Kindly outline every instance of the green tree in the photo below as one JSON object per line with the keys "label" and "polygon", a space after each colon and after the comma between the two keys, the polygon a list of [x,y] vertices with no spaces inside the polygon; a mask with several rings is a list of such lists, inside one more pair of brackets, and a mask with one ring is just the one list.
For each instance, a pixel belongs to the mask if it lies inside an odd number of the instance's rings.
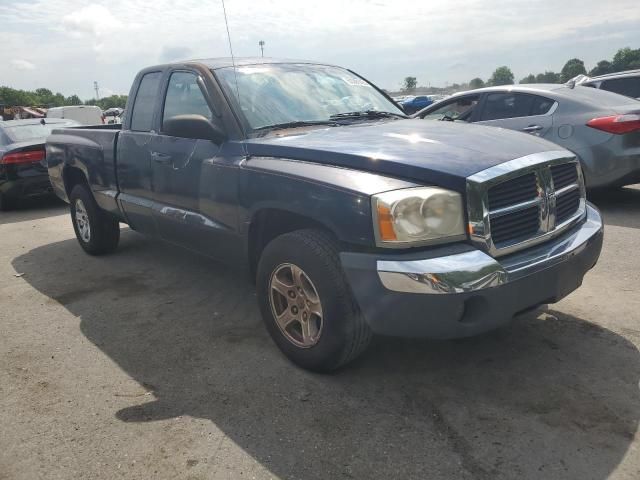
{"label": "green tree", "polygon": [[54,95],[52,91],[48,89],[44,88],[39,88],[35,90],[35,103],[41,105],[47,106],[53,103]]}
{"label": "green tree", "polygon": [[70,96],[65,99],[65,105],[72,105],[70,106],[82,105],[82,101],[76,94]]}
{"label": "green tree", "polygon": [[612,61],[613,67],[613,71],[616,72],[627,70],[640,68],[640,48],[635,50],[628,47],[624,47],[626,48],[619,49],[614,56]]}
{"label": "green tree", "polygon": [[484,87],[485,85],[485,83],[481,78],[477,77],[475,78],[474,78],[469,82],[469,86],[471,89],[475,89]]}
{"label": "green tree", "polygon": [[575,58],[568,60],[561,70],[560,79],[562,83],[566,82],[578,75],[582,74],[586,75],[586,71],[584,63],[582,60]]}
{"label": "green tree", "polygon": [[594,68],[589,71],[589,76],[595,76],[602,75],[610,73],[613,73],[613,67],[612,63],[606,60],[600,60]]}
{"label": "green tree", "polygon": [[32,92],[21,90],[14,89],[9,87],[4,86],[0,88],[0,104],[7,106],[13,106],[32,105],[36,104],[36,95]]}
{"label": "green tree", "polygon": [[7,106],[41,106],[50,107],[70,105],[81,105],[84,103],[88,105],[97,105],[104,109],[115,107],[125,108],[127,99],[127,95],[114,95],[101,99],[97,101],[91,100],[84,102],[75,94],[67,97],[58,92],[54,94],[52,91],[46,88],[39,88],[34,91],[28,91],[15,89],[5,86],[0,86],[0,104]]}
{"label": "green tree", "polygon": [[504,85],[509,85],[514,83],[514,76],[511,70],[506,66],[501,66],[494,71],[491,77],[488,81],[488,84],[493,86]]}
{"label": "green tree", "polygon": [[58,92],[52,97],[51,102],[48,106],[62,106],[66,105],[66,101],[65,96]]}
{"label": "green tree", "polygon": [[104,97],[98,100],[93,99],[85,101],[85,105],[94,105],[98,106],[103,110],[116,107],[121,108],[125,108],[127,97],[126,95],[113,95],[108,97]]}
{"label": "green tree", "polygon": [[523,78],[518,82],[521,84],[525,84],[536,83],[536,76],[533,74],[529,74],[529,75]]}
{"label": "green tree", "polygon": [[404,78],[402,90],[406,92],[412,92],[416,89],[417,85],[417,78],[415,77],[409,76]]}
{"label": "green tree", "polygon": [[540,73],[536,75],[536,83],[560,83],[560,74],[552,71],[545,71],[544,73]]}

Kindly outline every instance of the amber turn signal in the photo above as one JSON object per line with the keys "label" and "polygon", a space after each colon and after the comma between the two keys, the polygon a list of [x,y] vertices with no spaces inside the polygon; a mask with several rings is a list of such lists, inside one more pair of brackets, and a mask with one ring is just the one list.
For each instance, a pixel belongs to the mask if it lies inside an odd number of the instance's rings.
{"label": "amber turn signal", "polygon": [[389,207],[385,205],[378,202],[377,207],[377,215],[379,230],[380,239],[383,241],[393,241],[397,239],[395,231],[393,227],[393,219]]}

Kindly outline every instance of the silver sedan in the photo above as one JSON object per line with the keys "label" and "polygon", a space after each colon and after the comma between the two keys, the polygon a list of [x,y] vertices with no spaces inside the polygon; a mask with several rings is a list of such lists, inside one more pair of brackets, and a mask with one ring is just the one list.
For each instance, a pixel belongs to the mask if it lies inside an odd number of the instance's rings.
{"label": "silver sedan", "polygon": [[461,121],[517,130],[542,137],[574,152],[581,161],[587,185],[590,189],[623,186],[640,182],[640,101],[606,91],[580,86],[573,87],[557,84],[531,84],[490,87],[455,94],[416,113],[413,117],[428,120]]}

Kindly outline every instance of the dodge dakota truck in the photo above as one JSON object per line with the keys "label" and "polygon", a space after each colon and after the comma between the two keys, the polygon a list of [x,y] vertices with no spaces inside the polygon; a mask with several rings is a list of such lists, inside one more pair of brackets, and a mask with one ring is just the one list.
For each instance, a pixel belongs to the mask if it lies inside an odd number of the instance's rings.
{"label": "dodge dakota truck", "polygon": [[576,289],[599,258],[604,232],[599,211],[586,201],[582,170],[572,153],[544,140],[509,130],[448,122],[411,121],[383,91],[352,71],[331,65],[269,59],[210,59],[155,66],[140,71],[132,86],[122,125],[56,129],[47,140],[45,155],[54,192],[69,203],[72,224],[81,247],[92,256],[115,251],[123,222],[138,231],[246,269],[255,281],[259,306],[268,331],[279,348],[293,362],[313,371],[329,371],[343,366],[364,351],[373,334],[445,339],[479,334],[509,322],[519,312],[557,301]]}

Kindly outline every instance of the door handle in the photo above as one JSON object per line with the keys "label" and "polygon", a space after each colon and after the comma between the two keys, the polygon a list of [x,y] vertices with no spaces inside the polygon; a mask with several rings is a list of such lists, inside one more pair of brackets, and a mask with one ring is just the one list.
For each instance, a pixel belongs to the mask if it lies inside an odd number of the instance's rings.
{"label": "door handle", "polygon": [[152,151],[151,154],[152,159],[156,162],[162,164],[169,164],[171,161],[171,156],[163,153],[159,152]]}
{"label": "door handle", "polygon": [[531,125],[521,129],[525,132],[530,132],[528,133],[539,131],[543,129],[543,127],[539,125]]}

